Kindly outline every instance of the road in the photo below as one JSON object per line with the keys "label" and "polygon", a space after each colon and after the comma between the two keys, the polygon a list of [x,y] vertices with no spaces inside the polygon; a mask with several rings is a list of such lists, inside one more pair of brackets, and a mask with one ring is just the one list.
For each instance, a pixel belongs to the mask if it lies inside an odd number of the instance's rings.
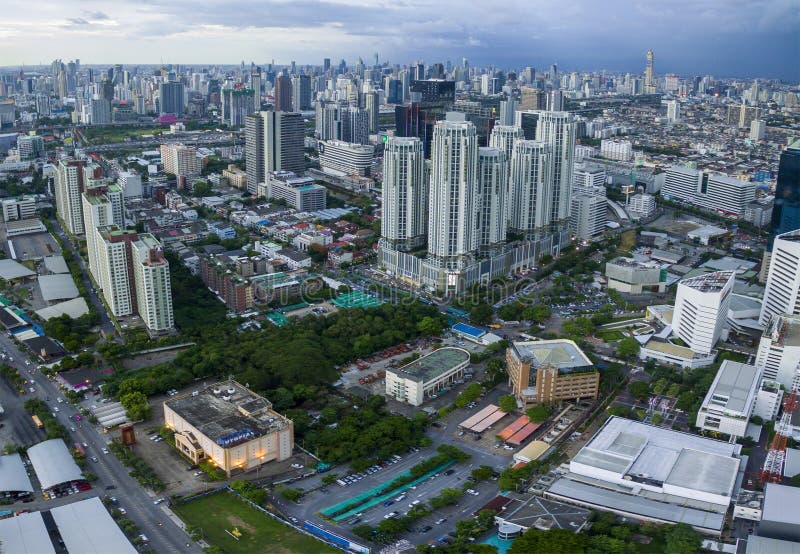
{"label": "road", "polygon": [[100,299],[93,284],[89,278],[89,272],[78,250],[69,239],[66,233],[57,219],[54,218],[50,220],[53,225],[54,230],[58,233],[61,242],[65,248],[69,249],[81,270],[82,280],[92,304],[100,316],[100,326],[105,337],[112,337],[116,331],[114,324],[110,319],[107,313],[104,305]]}
{"label": "road", "polygon": [[[150,545],[157,553],[202,552],[189,538],[185,532],[172,522],[162,507],[153,504],[154,497],[149,496],[142,487],[128,475],[129,470],[112,454],[105,455],[101,452],[111,438],[84,420],[80,423],[73,420],[77,412],[73,406],[66,402],[58,404],[56,399],[63,396],[57,385],[38,372],[31,373],[33,366],[25,366],[23,361],[26,357],[5,333],[0,338],[0,348],[5,348],[14,359],[13,365],[24,376],[35,380],[35,393],[26,394],[27,398],[35,397],[45,400],[50,399],[47,405],[60,407],[57,418],[67,429],[75,428],[71,435],[73,441],[87,444],[87,458],[97,457],[98,463],[87,462],[87,469],[99,477],[93,484],[93,492],[101,496],[105,494],[105,486],[117,486],[110,495],[119,498],[119,505],[126,509],[128,518],[137,524],[148,538]],[[43,438],[42,433],[33,426],[28,415],[22,408],[23,398],[18,397],[16,402],[8,396],[15,396],[7,384],[2,384],[6,425],[13,424],[20,439],[24,440],[29,436],[35,443]],[[39,508],[46,509],[58,506],[56,502],[37,501],[36,503],[20,504],[27,509]],[[73,495],[77,500],[82,496]],[[92,492],[84,495],[93,496]]]}

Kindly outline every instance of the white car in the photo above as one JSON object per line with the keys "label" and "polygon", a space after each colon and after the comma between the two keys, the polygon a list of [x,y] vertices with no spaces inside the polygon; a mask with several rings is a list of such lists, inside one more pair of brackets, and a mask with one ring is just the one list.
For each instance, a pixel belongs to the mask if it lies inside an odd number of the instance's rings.
{"label": "white car", "polygon": [[108,449],[104,447],[105,448],[102,448],[103,455],[104,454],[109,454],[109,450]]}
{"label": "white car", "polygon": [[296,469],[300,469],[304,468],[304,465],[296,463],[292,463],[291,466],[291,467]]}

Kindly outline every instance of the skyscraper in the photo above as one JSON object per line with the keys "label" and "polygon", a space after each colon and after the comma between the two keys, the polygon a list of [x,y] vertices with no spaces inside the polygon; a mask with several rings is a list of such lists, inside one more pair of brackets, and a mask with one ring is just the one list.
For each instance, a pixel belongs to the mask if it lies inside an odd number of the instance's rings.
{"label": "skyscraper", "polygon": [[383,179],[383,211],[381,219],[381,235],[391,248],[401,251],[413,250],[424,245],[427,231],[428,203],[428,185],[423,148],[420,139],[408,137],[390,137],[385,144]]}
{"label": "skyscraper", "polygon": [[174,323],[169,264],[163,255],[163,249],[160,243],[150,234],[141,234],[138,241],[132,243],[132,258],[136,301],[138,312],[148,331],[152,336],[170,332],[174,327]]}
{"label": "skyscraper", "polygon": [[293,111],[297,112],[311,109],[311,77],[308,75],[300,75],[292,78],[292,84],[293,92],[292,96],[293,106]]}
{"label": "skyscraper", "polygon": [[655,94],[657,91],[657,85],[654,74],[653,61],[654,63],[654,55],[652,50],[648,50],[646,58],[647,62],[646,65],[644,81],[644,90],[645,94]]}
{"label": "skyscraper", "polygon": [[112,225],[124,226],[124,205],[122,188],[115,184],[108,187],[99,187],[88,190],[82,194],[82,204],[87,250],[87,256],[89,260],[89,270],[95,281],[100,285],[100,278],[98,256],[96,241],[96,229]]}
{"label": "skyscraper", "polygon": [[276,111],[287,112],[291,112],[293,108],[292,101],[292,78],[288,75],[281,74],[275,79],[274,88],[274,104],[273,109]]}
{"label": "skyscraper", "polygon": [[510,97],[501,101],[500,104],[499,117],[496,124],[503,125],[514,125],[514,113],[518,106],[516,98]]}
{"label": "skyscraper", "polygon": [[302,116],[298,113],[275,111],[266,111],[261,113],[264,120],[264,148],[265,176],[274,171],[291,171],[299,175],[305,171],[304,145],[304,125]]}
{"label": "skyscraper", "polygon": [[549,149],[551,154],[551,175],[552,183],[549,187],[548,204],[544,209],[544,220],[554,229],[565,226],[569,216],[573,169],[576,127],[573,115],[567,112],[542,112],[539,117],[536,132],[537,141],[544,143]]}
{"label": "skyscraper", "polygon": [[478,235],[478,248],[493,248],[505,243],[507,227],[506,206],[506,194],[508,183],[508,161],[505,151],[498,148],[480,147],[478,153],[478,175],[479,203],[476,227]]}
{"label": "skyscraper", "polygon": [[800,139],[788,146],[781,154],[775,191],[775,198],[770,231],[770,245],[777,235],[800,229]]}
{"label": "skyscraper", "polygon": [[180,115],[184,112],[184,86],[181,82],[170,81],[159,84],[159,115],[169,114]]}
{"label": "skyscraper", "polygon": [[95,235],[94,245],[97,250],[96,257],[99,276],[97,281],[107,305],[114,316],[118,317],[132,315],[137,312],[136,299],[130,248],[131,243],[139,239],[135,231],[120,229],[116,227],[108,226],[94,229]]}
{"label": "skyscraper", "polygon": [[549,212],[552,177],[551,151],[543,142],[517,139],[513,144],[509,181],[508,216],[510,230],[527,238],[534,238],[542,233],[550,223]]}
{"label": "skyscraper", "polygon": [[352,143],[359,144],[369,144],[369,114],[367,110],[355,107],[349,107],[341,111],[341,140]]}
{"label": "skyscraper", "polygon": [[365,107],[368,114],[369,126],[369,133],[377,133],[379,128],[379,111],[380,107],[379,102],[379,96],[377,91],[370,91],[365,96]]}
{"label": "skyscraper", "polygon": [[246,116],[252,113],[255,103],[255,90],[246,88],[229,88],[222,91],[223,98],[222,105],[223,110],[222,117],[223,121],[232,127],[238,127],[245,124],[245,120]]}
{"label": "skyscraper", "polygon": [[465,267],[477,248],[476,216],[479,198],[477,172],[478,145],[475,126],[466,120],[463,114],[450,111],[444,120],[437,122],[433,130],[428,232],[428,252],[432,261],[442,267],[455,270]]}
{"label": "skyscraper", "polygon": [[341,120],[342,112],[339,105],[333,102],[327,102],[319,100],[316,107],[315,132],[316,137],[320,140],[339,140],[342,135],[342,124]]}
{"label": "skyscraper", "polygon": [[773,241],[766,286],[759,319],[760,324],[765,326],[769,323],[770,317],[784,314],[795,315],[800,315],[800,229],[777,235]]}
{"label": "skyscraper", "polygon": [[245,155],[247,179],[247,189],[249,193],[253,195],[257,194],[258,184],[266,182],[265,176],[264,147],[264,119],[260,113],[255,113],[247,116],[245,123]]}
{"label": "skyscraper", "polygon": [[680,106],[677,100],[671,100],[667,102],[667,118],[668,122],[673,123],[680,121]]}
{"label": "skyscraper", "polygon": [[73,235],[80,235],[84,233],[84,223],[82,214],[81,195],[84,190],[84,160],[64,159],[59,161],[55,174],[54,187],[57,214],[69,232]]}

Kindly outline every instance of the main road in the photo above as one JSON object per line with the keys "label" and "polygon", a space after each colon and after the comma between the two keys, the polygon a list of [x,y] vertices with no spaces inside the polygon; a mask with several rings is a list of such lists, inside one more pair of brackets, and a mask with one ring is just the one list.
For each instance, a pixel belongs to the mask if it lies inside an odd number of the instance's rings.
{"label": "main road", "polygon": [[[93,485],[102,496],[108,485],[117,487],[109,496],[116,496],[119,506],[125,508],[128,518],[137,524],[149,540],[149,546],[159,553],[202,552],[195,543],[191,541],[187,534],[175,524],[160,505],[153,504],[156,497],[149,494],[128,474],[129,470],[112,454],[103,454],[102,450],[111,438],[86,420],[75,421],[76,410],[69,402],[58,403],[57,398],[64,396],[55,383],[23,362],[26,357],[4,332],[0,337],[0,348],[6,349],[14,361],[10,364],[29,380],[33,379],[35,392],[29,395],[46,401],[53,411],[58,406],[57,420],[69,430],[73,441],[87,444],[87,470],[99,476]],[[17,395],[4,384],[2,397],[6,400],[6,423],[14,425],[15,434],[25,440],[41,440],[41,433],[34,428],[27,414],[23,411],[21,398],[17,397],[16,402],[8,395]],[[47,510],[48,504],[37,501],[36,507]],[[59,505],[65,499],[56,499],[49,507]],[[32,509],[33,505],[25,503],[24,508]],[[96,457],[98,462],[92,462],[91,457]]]}

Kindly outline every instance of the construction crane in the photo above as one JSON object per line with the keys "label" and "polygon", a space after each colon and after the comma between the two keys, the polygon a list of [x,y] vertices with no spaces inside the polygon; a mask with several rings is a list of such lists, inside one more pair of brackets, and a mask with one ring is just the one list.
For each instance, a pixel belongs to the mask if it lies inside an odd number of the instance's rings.
{"label": "construction crane", "polygon": [[775,429],[776,432],[766,457],[760,480],[761,484],[772,483],[780,483],[782,478],[788,437],[791,432],[791,421],[792,413],[798,408],[798,403],[796,391],[792,391],[783,403],[783,414],[778,424]]}

